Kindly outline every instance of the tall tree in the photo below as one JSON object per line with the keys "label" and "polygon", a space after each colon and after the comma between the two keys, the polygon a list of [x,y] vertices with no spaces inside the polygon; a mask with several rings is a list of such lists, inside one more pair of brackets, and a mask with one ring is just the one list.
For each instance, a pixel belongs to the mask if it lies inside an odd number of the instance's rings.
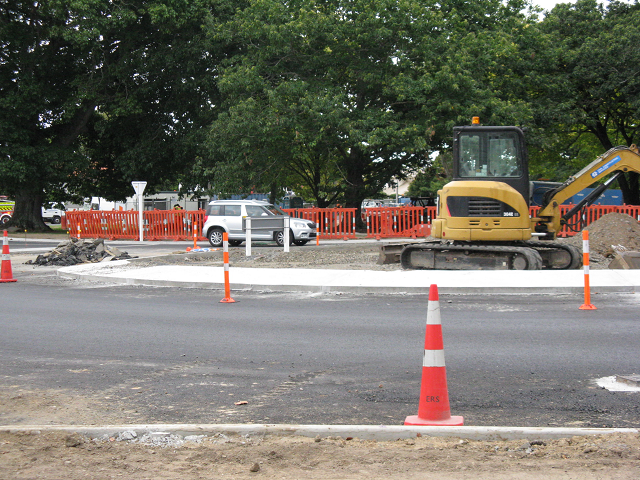
{"label": "tall tree", "polygon": [[[218,165],[213,187],[229,188],[230,171],[250,171],[255,175],[251,182],[263,179],[267,185],[273,177],[291,179],[292,172],[312,190],[319,177],[311,173],[329,167],[338,177],[324,176],[334,183],[328,188],[316,188],[319,204],[335,191],[349,207],[359,207],[362,199],[381,190],[387,182],[423,165],[432,149],[449,146],[451,126],[464,117],[466,123],[473,114],[486,113],[485,118],[511,118],[522,113],[523,103],[495,94],[501,76],[511,68],[501,59],[513,54],[512,32],[503,33],[503,27],[522,32],[525,18],[519,13],[526,2],[489,0],[475,2],[416,0],[380,0],[280,1],[267,0],[251,2],[236,13],[232,21],[211,26],[214,37],[237,41],[243,47],[229,59],[221,73],[220,87],[225,98],[225,112],[212,124],[211,143],[228,161]],[[301,166],[300,158],[313,160],[313,166]],[[247,188],[238,182],[236,188]]]}
{"label": "tall tree", "polygon": [[201,127],[211,121],[215,104],[216,49],[204,47],[201,26],[211,11],[212,0],[134,0],[126,3],[106,0],[50,0],[44,3],[8,0],[0,4],[0,184],[0,190],[16,198],[15,214],[10,224],[32,230],[45,229],[39,210],[45,195],[56,191],[61,194],[102,195],[114,199],[127,197],[131,180],[147,179],[151,188],[177,174],[198,156]]}
{"label": "tall tree", "polygon": [[[579,0],[574,4],[559,4],[543,20],[540,27],[548,34],[550,49],[555,58],[546,64],[545,79],[537,89],[537,125],[546,129],[549,134],[556,133],[568,139],[569,147],[573,148],[583,142],[578,141],[580,136],[587,135],[598,141],[603,152],[618,144],[630,145],[638,142],[640,134],[640,49],[640,6],[637,2],[630,4],[613,1],[606,7],[593,0]],[[640,204],[640,192],[637,173],[628,173],[619,179],[625,203]]]}

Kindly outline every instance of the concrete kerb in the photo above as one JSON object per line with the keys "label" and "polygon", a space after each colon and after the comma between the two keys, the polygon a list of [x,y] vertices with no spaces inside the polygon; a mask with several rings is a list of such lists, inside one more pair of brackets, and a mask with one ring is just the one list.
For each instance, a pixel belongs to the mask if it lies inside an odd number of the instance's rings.
{"label": "concrete kerb", "polygon": [[85,426],[81,425],[24,425],[0,426],[0,431],[10,433],[29,433],[60,432],[77,433],[95,438],[103,436],[116,437],[120,432],[133,431],[140,437],[145,434],[190,436],[188,435],[202,435],[211,436],[221,434],[263,437],[268,436],[285,436],[322,437],[336,436],[344,438],[357,438],[363,440],[390,441],[412,438],[419,436],[446,437],[483,441],[497,441],[525,439],[530,440],[548,440],[578,436],[604,435],[618,433],[640,434],[640,430],[633,428],[600,428],[524,427],[470,426],[448,427],[372,425],[307,425],[273,424],[136,424],[130,425]]}
{"label": "concrete kerb", "polygon": [[[583,294],[583,276],[581,271],[507,271],[501,272],[489,271],[392,271],[250,268],[237,267],[232,269],[231,287],[233,292],[251,291],[306,292],[310,293],[407,294],[427,294],[430,283],[437,283],[442,294],[519,294],[530,293]],[[96,282],[131,285],[161,286],[220,290],[224,287],[222,267],[211,266],[177,265],[170,260],[189,258],[181,254],[175,254],[94,264],[86,264],[60,268],[57,272],[58,276]],[[612,293],[640,293],[640,270],[602,270],[592,279],[591,294]],[[211,256],[210,252],[196,254],[204,257]],[[154,261],[155,266],[144,265],[150,260]]]}

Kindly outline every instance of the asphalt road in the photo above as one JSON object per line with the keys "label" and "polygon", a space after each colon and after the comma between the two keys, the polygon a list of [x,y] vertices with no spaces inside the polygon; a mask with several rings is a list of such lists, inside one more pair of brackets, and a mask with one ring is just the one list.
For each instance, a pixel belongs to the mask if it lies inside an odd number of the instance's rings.
{"label": "asphalt road", "polygon": [[[406,416],[417,414],[427,301],[424,296],[234,294],[235,304],[220,304],[221,294],[212,290],[98,286],[89,287],[45,275],[0,286],[3,302],[0,323],[0,388],[59,391],[118,408],[120,422],[364,424],[401,424]],[[607,295],[594,298],[598,311],[578,311],[583,299],[576,296],[517,295],[509,296],[440,296],[452,415],[464,415],[466,425],[637,427],[640,420],[640,393],[609,392],[593,384],[599,377],[640,372],[638,349],[640,342],[640,295]]]}

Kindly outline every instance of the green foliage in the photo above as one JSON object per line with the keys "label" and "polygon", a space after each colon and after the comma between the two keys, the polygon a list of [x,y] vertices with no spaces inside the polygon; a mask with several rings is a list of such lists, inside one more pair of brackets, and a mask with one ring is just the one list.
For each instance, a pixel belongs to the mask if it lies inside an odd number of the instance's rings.
{"label": "green foliage", "polygon": [[411,197],[436,197],[438,192],[450,179],[447,174],[443,164],[451,161],[451,153],[440,154],[440,155],[425,168],[419,172],[409,186],[406,196]]}
{"label": "green foliage", "polygon": [[504,86],[523,88],[520,82],[504,80],[512,73],[511,59],[521,52],[513,35],[528,37],[524,16],[519,13],[524,2],[503,3],[499,1],[455,2],[377,0],[373,2],[337,0],[319,3],[311,1],[285,2],[266,0],[248,3],[227,22],[212,22],[209,26],[212,37],[219,41],[235,41],[241,46],[222,68],[219,85],[225,100],[225,110],[212,125],[210,143],[217,165],[202,168],[213,174],[212,189],[226,191],[279,181],[311,191],[320,205],[337,196],[350,206],[358,206],[363,198],[372,196],[388,182],[426,164],[430,151],[450,146],[451,127],[481,113],[487,121],[512,123],[529,117],[526,103]]}
{"label": "green foliage", "polygon": [[34,3],[11,0],[0,4],[0,59],[0,190],[17,198],[15,222],[34,228],[44,228],[36,206],[30,205],[23,211],[20,202],[42,203],[44,196],[99,195],[120,200],[131,193],[130,180],[143,178],[148,181],[150,189],[183,170],[199,151],[201,128],[211,121],[216,89],[212,74],[215,69],[214,49],[206,44],[200,28],[213,3],[208,0],[141,0],[125,3],[106,0],[56,0]]}
{"label": "green foliage", "polygon": [[[0,192],[17,198],[16,222],[33,227],[42,201],[77,195],[122,199],[131,193],[131,180],[147,180],[149,193],[162,186],[180,184],[184,192],[200,188],[219,194],[271,191],[274,196],[286,187],[322,206],[337,202],[358,207],[363,198],[374,197],[390,180],[420,171],[412,189],[433,195],[443,181],[443,160],[451,149],[451,129],[478,114],[483,124],[528,126],[532,177],[563,180],[611,145],[637,143],[640,125],[640,78],[636,72],[640,59],[640,5],[612,2],[605,7],[592,0],[558,5],[540,21],[523,0],[436,1],[432,0],[293,0],[134,0],[125,3],[106,0],[53,0],[33,3],[8,0],[0,5]],[[628,175],[622,184],[628,202],[638,192],[637,176]],[[434,151],[445,152],[437,162],[429,161]]]}
{"label": "green foliage", "polygon": [[[558,4],[539,26],[548,38],[548,47],[544,63],[537,65],[543,81],[533,91],[536,126],[545,130],[546,141],[536,142],[542,151],[559,150],[560,156],[577,161],[581,152],[590,153],[577,163],[580,167],[615,145],[637,143],[640,132],[640,77],[636,68],[640,61],[640,5],[612,2],[606,8],[594,0],[579,0],[574,4]],[[627,203],[639,203],[638,174],[628,174],[619,182]],[[601,145],[594,152],[592,140],[596,141]],[[543,164],[547,160],[542,156],[536,159]],[[564,143],[564,148],[557,148],[559,141]],[[554,165],[542,167],[554,171]]]}

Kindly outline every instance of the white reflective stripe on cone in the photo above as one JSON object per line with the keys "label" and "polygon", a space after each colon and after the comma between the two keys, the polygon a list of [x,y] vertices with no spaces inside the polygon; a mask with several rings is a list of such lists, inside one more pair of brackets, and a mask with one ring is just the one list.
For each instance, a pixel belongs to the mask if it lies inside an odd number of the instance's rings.
{"label": "white reflective stripe on cone", "polygon": [[445,367],[445,363],[444,350],[425,350],[423,357],[423,367]]}

